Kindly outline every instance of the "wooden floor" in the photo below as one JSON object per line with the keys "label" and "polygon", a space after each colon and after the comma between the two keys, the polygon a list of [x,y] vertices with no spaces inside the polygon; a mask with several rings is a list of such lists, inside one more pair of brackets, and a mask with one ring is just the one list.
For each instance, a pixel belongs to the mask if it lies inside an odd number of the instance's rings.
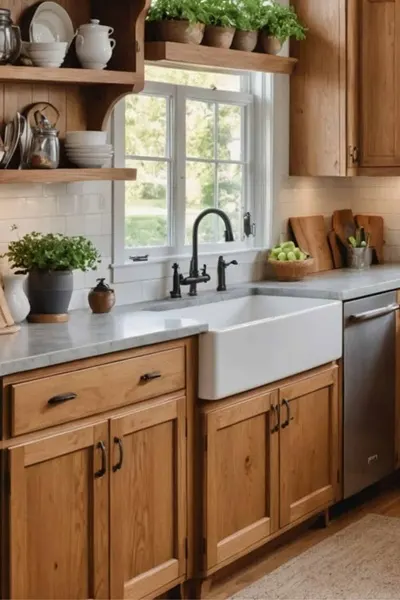
{"label": "wooden floor", "polygon": [[331,512],[331,522],[328,528],[322,528],[317,522],[311,528],[309,523],[307,529],[303,527],[283,540],[275,542],[274,547],[269,546],[256,556],[253,555],[252,562],[239,567],[235,565],[235,570],[213,584],[210,591],[206,597],[215,600],[222,600],[230,597],[303,552],[369,513],[373,513],[400,518],[400,477],[368,490],[360,495],[334,508]]}

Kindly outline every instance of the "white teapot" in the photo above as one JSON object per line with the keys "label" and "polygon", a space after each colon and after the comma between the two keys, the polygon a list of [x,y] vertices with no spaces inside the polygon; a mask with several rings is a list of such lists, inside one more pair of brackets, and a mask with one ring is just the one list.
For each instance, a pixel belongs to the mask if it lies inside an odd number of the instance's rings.
{"label": "white teapot", "polygon": [[111,58],[113,50],[116,44],[115,40],[109,37],[114,31],[111,27],[100,25],[100,21],[96,19],[91,19],[90,23],[82,25],[78,28],[75,44],[78,58],[83,68],[92,69],[104,69]]}

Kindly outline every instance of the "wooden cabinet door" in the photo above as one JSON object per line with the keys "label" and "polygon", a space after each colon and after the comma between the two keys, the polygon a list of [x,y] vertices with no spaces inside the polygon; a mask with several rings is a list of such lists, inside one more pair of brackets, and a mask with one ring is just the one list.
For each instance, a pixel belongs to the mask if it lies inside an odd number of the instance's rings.
{"label": "wooden cabinet door", "polygon": [[152,594],[186,574],[185,546],[187,525],[186,510],[186,397],[175,397],[156,400],[138,405],[125,415],[111,420],[110,431],[113,460],[111,479],[110,515],[111,559],[111,598],[140,598]]}
{"label": "wooden cabinet door", "polygon": [[361,146],[360,167],[400,167],[400,72],[399,68],[400,52],[400,0],[361,0],[360,33],[360,97],[361,119],[360,130]]}
{"label": "wooden cabinet door", "polygon": [[109,598],[108,495],[109,483],[106,456],[109,425],[105,422],[97,425],[72,429],[66,432],[9,448],[10,490],[9,518],[10,528],[9,546],[10,550],[10,599],[74,599]]}
{"label": "wooden cabinet door", "polygon": [[204,424],[205,442],[204,457],[205,523],[206,569],[210,569],[231,559],[245,550],[262,542],[278,528],[278,435],[276,406],[278,399],[277,392],[260,393],[250,392],[240,403],[227,401],[218,408],[204,413]]}
{"label": "wooden cabinet door", "polygon": [[336,366],[312,377],[303,379],[279,389],[281,431],[280,432],[280,527],[284,527],[319,508],[327,507],[335,500],[338,489],[339,450],[338,407],[338,369]]}

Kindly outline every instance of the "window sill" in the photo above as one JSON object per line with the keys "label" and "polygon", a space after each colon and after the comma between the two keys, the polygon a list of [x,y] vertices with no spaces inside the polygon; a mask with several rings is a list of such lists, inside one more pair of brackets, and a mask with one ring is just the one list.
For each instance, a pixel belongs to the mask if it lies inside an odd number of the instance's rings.
{"label": "window sill", "polygon": [[[172,275],[172,263],[179,262],[182,273],[188,272],[191,256],[188,252],[184,254],[154,257],[150,257],[148,261],[134,263],[128,262],[121,264],[111,264],[111,270],[113,283],[124,283],[154,279],[159,279],[168,277]],[[252,263],[258,260],[263,260],[261,253],[265,252],[265,248],[250,248],[227,250],[222,248],[218,251],[199,252],[199,262],[202,263],[203,259],[213,259],[208,265],[209,269],[216,267],[219,255],[229,256],[231,259],[236,258],[239,263]]]}

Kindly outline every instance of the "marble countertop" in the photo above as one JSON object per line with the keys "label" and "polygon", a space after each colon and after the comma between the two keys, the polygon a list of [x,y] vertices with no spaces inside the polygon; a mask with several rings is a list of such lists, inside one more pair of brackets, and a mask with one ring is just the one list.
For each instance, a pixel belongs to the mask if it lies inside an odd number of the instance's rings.
{"label": "marble countertop", "polygon": [[314,275],[301,282],[285,283],[270,281],[249,284],[231,288],[225,293],[218,293],[212,290],[201,292],[197,298],[184,297],[180,300],[169,300],[118,307],[106,315],[94,315],[88,310],[71,311],[69,322],[64,324],[23,324],[20,331],[13,335],[0,336],[0,377],[10,374],[114,352],[173,340],[199,334],[208,330],[208,325],[191,319],[171,318],[163,315],[163,311],[198,304],[221,301],[251,294],[261,294],[284,295],[345,301],[396,289],[400,289],[400,265],[385,265],[373,267],[367,271],[359,272],[344,269]]}
{"label": "marble countertop", "polygon": [[0,336],[0,376],[6,375],[109,353],[173,340],[199,334],[207,330],[207,325],[190,319],[172,319],[164,318],[161,313],[155,312],[139,311],[132,306],[114,308],[112,313],[104,315],[94,315],[88,310],[71,311],[69,323],[59,324],[22,324],[19,333]]}
{"label": "marble countertop", "polygon": [[319,298],[346,301],[397,289],[400,289],[400,264],[376,265],[365,271],[358,271],[347,269],[334,270],[307,277],[304,281],[296,282],[289,282],[267,281],[256,284],[259,293],[278,295],[286,295],[302,297]]}

